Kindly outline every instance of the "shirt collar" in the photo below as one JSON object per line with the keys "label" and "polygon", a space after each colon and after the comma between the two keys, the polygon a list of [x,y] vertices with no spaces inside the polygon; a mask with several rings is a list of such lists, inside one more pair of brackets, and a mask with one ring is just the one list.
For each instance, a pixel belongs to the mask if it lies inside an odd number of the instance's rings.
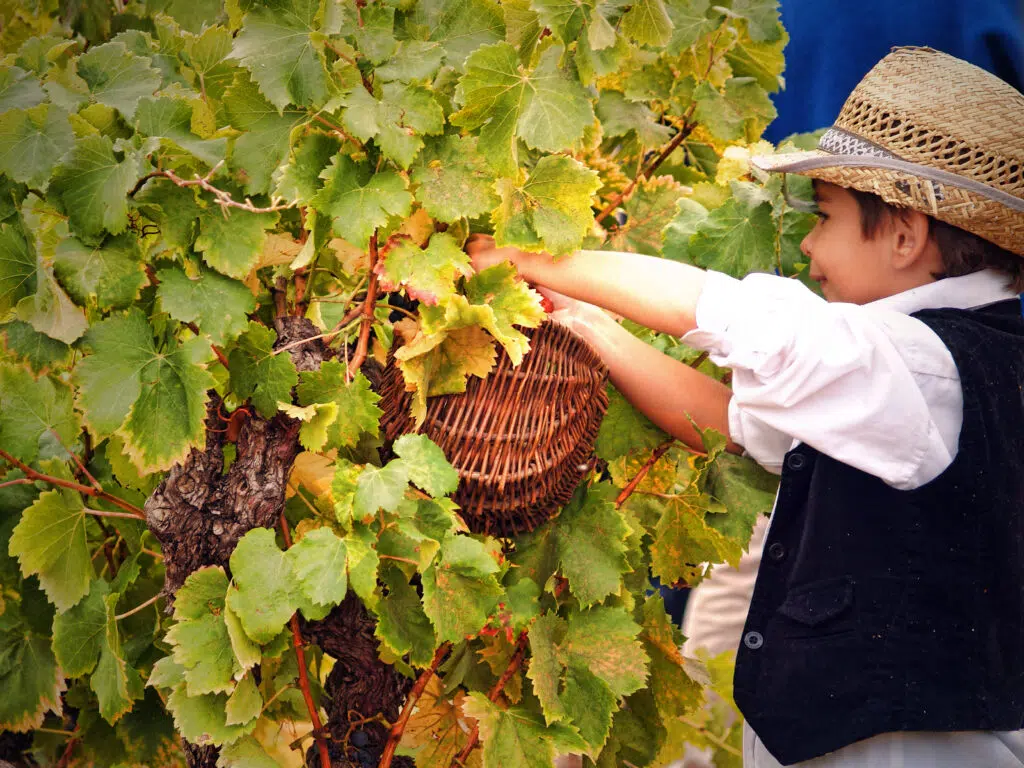
{"label": "shirt collar", "polygon": [[1017,298],[1017,293],[1007,286],[1008,279],[1006,275],[995,270],[987,269],[962,276],[941,279],[870,303],[866,306],[879,308],[908,314],[925,309],[951,308],[958,309],[973,309],[1004,300]]}

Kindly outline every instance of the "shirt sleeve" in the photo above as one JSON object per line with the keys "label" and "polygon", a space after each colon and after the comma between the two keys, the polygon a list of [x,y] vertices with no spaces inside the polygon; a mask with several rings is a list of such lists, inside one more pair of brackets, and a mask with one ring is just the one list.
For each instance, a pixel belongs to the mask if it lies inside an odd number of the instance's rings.
{"label": "shirt sleeve", "polygon": [[797,281],[759,273],[740,280],[710,271],[696,310],[697,328],[682,337],[684,343],[707,351],[713,363],[733,369],[733,397],[729,407],[730,437],[768,470],[780,472],[784,454],[797,442],[805,443],[838,460],[876,476],[893,487],[906,490],[923,485],[938,476],[953,461],[962,420],[962,391],[952,354],[926,324],[908,315],[876,307],[826,302]]}

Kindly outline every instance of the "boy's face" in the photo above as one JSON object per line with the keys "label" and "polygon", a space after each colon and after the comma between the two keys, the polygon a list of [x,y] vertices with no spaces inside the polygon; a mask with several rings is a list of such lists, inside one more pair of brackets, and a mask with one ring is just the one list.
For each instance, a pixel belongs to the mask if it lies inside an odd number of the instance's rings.
{"label": "boy's face", "polygon": [[890,239],[882,235],[866,240],[861,227],[861,214],[856,199],[848,190],[828,182],[814,181],[815,196],[819,211],[817,224],[801,243],[801,249],[811,262],[809,276],[820,283],[822,293],[828,301],[865,304],[898,292],[904,288],[898,285],[891,268]]}

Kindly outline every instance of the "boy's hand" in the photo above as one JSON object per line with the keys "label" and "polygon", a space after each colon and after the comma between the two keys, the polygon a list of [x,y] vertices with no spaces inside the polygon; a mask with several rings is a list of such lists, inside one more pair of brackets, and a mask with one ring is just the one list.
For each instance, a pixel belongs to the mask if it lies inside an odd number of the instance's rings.
{"label": "boy's hand", "polygon": [[539,286],[535,288],[551,306],[549,313],[549,320],[563,325],[579,334],[585,338],[590,339],[599,321],[608,317],[598,307],[572,298],[546,288]]}
{"label": "boy's hand", "polygon": [[516,263],[516,257],[520,252],[515,247],[496,248],[493,236],[478,233],[470,235],[464,247],[471,260],[474,270],[478,272],[505,261]]}

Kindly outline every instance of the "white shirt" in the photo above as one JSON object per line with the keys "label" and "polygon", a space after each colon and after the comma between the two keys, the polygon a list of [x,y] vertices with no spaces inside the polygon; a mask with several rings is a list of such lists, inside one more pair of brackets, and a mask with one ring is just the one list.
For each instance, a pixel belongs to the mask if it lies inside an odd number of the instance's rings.
{"label": "white shirt", "polygon": [[784,454],[801,441],[838,460],[876,476],[895,488],[906,490],[922,486],[946,470],[956,455],[963,408],[959,375],[949,350],[927,325],[908,314],[926,308],[975,308],[1017,296],[1002,273],[987,270],[960,277],[947,278],[865,305],[827,302],[796,280],[758,273],[739,280],[710,271],[696,308],[697,328],[681,337],[685,344],[708,351],[714,364],[733,369],[733,397],[729,406],[730,437],[767,470],[780,474]]}

